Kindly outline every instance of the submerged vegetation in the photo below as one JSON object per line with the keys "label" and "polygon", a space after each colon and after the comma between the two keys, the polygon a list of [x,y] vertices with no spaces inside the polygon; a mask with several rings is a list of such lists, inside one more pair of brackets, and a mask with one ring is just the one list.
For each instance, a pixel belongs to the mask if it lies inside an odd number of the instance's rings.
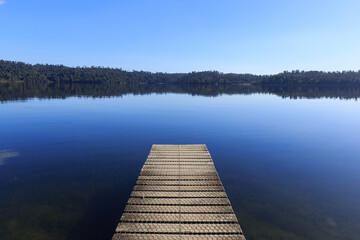
{"label": "submerged vegetation", "polygon": [[360,85],[360,71],[327,72],[315,71],[297,71],[285,72],[273,75],[263,75],[222,73],[215,71],[196,72],[186,73],[154,73],[142,71],[127,71],[115,68],[99,67],[68,67],[61,65],[43,65],[39,64],[33,65],[20,62],[8,61],[0,60],[0,82],[56,83],[109,83],[144,84],[142,83],[151,84],[165,83],[176,84],[247,84],[270,85],[317,85],[321,84],[328,85],[340,84],[353,85]]}

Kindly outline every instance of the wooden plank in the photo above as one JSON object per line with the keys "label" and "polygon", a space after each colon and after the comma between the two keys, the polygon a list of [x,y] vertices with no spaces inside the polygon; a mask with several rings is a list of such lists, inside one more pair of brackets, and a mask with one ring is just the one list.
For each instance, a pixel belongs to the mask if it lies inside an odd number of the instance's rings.
{"label": "wooden plank", "polygon": [[164,212],[165,213],[179,213],[181,210],[181,213],[214,213],[212,214],[219,213],[225,214],[229,213],[233,213],[231,206],[183,206],[179,205],[175,206],[151,205],[127,205],[125,208],[124,212],[134,212],[145,213],[149,212],[158,213]]}
{"label": "wooden plank", "polygon": [[178,170],[180,168],[181,170],[188,169],[209,169],[214,170],[214,166],[210,164],[191,164],[193,165],[185,164],[171,164],[167,165],[163,164],[145,164],[142,169],[144,170],[169,169],[174,169]]}
{"label": "wooden plank", "polygon": [[163,239],[172,240],[242,240],[246,239],[242,236],[234,235],[180,235],[158,234],[148,234],[144,235],[140,234],[115,234],[113,238],[113,240],[127,239],[128,240],[142,240],[146,239],[157,240],[165,240]]}
{"label": "wooden plank", "polygon": [[[166,222],[173,223],[179,223],[179,215],[175,214],[170,214],[154,213],[150,214],[146,213],[123,213],[121,218],[121,222],[136,222],[140,223],[144,222],[153,223],[161,223]],[[236,215],[232,214],[210,214],[201,213],[197,214],[181,214],[181,223],[222,223],[220,224],[229,223],[237,223]]]}
{"label": "wooden plank", "polygon": [[[227,196],[225,192],[175,192],[162,192],[142,191],[134,191],[131,193],[131,197],[154,198],[153,197],[165,198],[164,197],[178,198],[182,197],[187,198],[226,198]],[[181,197],[180,195],[179,193],[181,193]]]}
{"label": "wooden plank", "polygon": [[238,239],[245,240],[244,236],[217,173],[210,155],[205,145],[200,144],[196,145],[154,145],[142,169],[128,201],[112,240],[123,239],[220,239]]}
{"label": "wooden plank", "polygon": [[215,174],[212,176],[181,176],[179,177],[178,175],[172,176],[152,176],[140,175],[138,178],[138,180],[154,180],[152,181],[161,180],[166,180],[171,181],[169,180],[184,181],[208,181],[217,180],[218,178],[219,177]]}
{"label": "wooden plank", "polygon": [[129,233],[145,233],[164,234],[162,233],[171,234],[201,234],[205,233],[212,234],[240,234],[241,230],[239,224],[211,224],[207,223],[199,224],[193,224],[181,223],[181,230],[179,227],[179,223],[168,223],[164,224],[160,223],[133,223],[123,222],[116,227],[116,232]]}
{"label": "wooden plank", "polygon": [[131,204],[144,205],[186,205],[190,206],[201,205],[230,205],[230,203],[227,198],[196,198],[182,198],[178,199],[170,198],[129,198],[128,203],[126,204],[131,205]]}
{"label": "wooden plank", "polygon": [[180,186],[182,185],[174,186],[160,186],[142,185],[135,185],[133,191],[178,191],[182,192],[187,191],[194,191],[198,192],[205,191],[211,191],[209,192],[216,191],[224,191],[223,187],[221,186]]}
{"label": "wooden plank", "polygon": [[196,181],[176,181],[174,184],[174,181],[161,180],[156,181],[148,180],[139,180],[135,183],[138,185],[160,185],[164,186],[169,185],[173,185],[192,186],[217,186],[221,185],[221,182],[219,180],[205,181],[198,180]]}

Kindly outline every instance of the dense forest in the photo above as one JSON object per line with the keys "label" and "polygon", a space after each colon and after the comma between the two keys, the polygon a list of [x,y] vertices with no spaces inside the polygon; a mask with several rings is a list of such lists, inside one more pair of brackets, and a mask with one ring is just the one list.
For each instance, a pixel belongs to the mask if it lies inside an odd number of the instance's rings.
{"label": "dense forest", "polygon": [[234,74],[230,73],[226,74],[215,71],[196,72],[186,73],[154,73],[142,71],[127,71],[115,68],[99,67],[68,67],[61,65],[44,65],[38,64],[34,65],[18,62],[0,60],[0,82],[4,82],[51,83],[115,83],[138,84],[157,84],[161,83],[180,84],[234,84],[275,85],[317,85],[321,84],[330,85],[355,85],[360,85],[360,71],[327,72],[315,71],[299,71],[285,72],[273,75]]}

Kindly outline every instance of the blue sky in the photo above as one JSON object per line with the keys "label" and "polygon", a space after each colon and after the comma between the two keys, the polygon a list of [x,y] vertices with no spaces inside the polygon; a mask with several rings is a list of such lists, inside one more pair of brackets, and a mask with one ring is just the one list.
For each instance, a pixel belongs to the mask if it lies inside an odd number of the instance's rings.
{"label": "blue sky", "polygon": [[22,61],[30,63],[39,63],[62,64],[70,66],[102,66],[117,67],[129,70],[138,70],[170,72],[183,72],[209,70],[217,70],[225,72],[267,74],[280,72],[286,70],[320,70],[331,71],[360,69],[360,0],[327,1],[323,0],[233,0],[191,0],[104,0],[100,1],[68,0],[0,0],[0,59]]}

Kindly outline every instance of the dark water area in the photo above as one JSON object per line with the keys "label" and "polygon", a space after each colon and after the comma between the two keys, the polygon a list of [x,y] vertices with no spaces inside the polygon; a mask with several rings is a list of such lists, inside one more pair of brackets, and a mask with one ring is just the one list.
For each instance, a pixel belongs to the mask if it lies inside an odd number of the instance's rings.
{"label": "dark water area", "polygon": [[283,98],[289,98],[293,99],[302,98],[327,98],[350,99],[358,99],[360,96],[360,86],[340,85],[282,85],[278,86],[274,85],[241,85],[225,84],[221,85],[203,84],[139,84],[111,83],[104,84],[84,83],[51,83],[47,84],[21,83],[0,83],[0,102],[23,100],[34,98],[65,98],[73,96],[80,97],[90,97],[97,98],[121,96],[129,94],[139,95],[176,93],[177,94],[189,94],[195,96],[216,97],[224,94],[229,95],[236,95],[241,94],[243,95],[256,93],[277,95]]}
{"label": "dark water area", "polygon": [[32,86],[24,84],[0,84],[0,239],[110,239],[134,184],[150,150],[152,144],[182,144],[205,143],[208,148],[247,239],[301,240],[306,239],[360,239],[360,104],[357,99],[360,95],[360,89],[348,87],[326,86],[297,86],[259,86],[157,85],[153,86],[143,85],[132,86],[117,84],[53,84]]}

